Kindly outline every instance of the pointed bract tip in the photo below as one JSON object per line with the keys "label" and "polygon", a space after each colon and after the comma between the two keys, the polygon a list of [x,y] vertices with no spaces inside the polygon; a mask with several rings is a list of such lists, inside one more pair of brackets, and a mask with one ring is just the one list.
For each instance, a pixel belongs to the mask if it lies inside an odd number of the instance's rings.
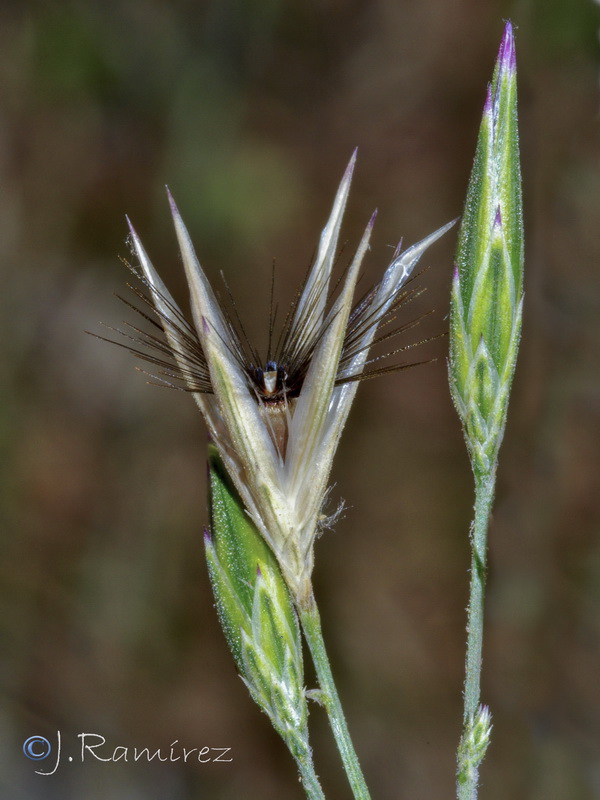
{"label": "pointed bract tip", "polygon": [[131,235],[136,239],[138,238],[136,232],[128,215],[125,215],[126,222],[129,229]]}
{"label": "pointed bract tip", "polygon": [[513,32],[513,27],[510,19],[506,24],[498,55],[498,63],[501,72],[514,71],[516,68],[516,53]]}
{"label": "pointed bract tip", "polygon": [[350,160],[347,166],[343,177],[343,181],[347,181],[351,179],[354,169],[356,163],[357,155],[358,148],[356,147],[353,152],[351,156]]}
{"label": "pointed bract tip", "polygon": [[496,211],[494,222],[494,227],[501,228],[502,226],[502,216],[500,207],[498,204]]}
{"label": "pointed bract tip", "polygon": [[172,214],[176,217],[180,217],[179,211],[176,204],[168,185],[165,185],[165,189],[167,194],[167,196],[171,209]]}
{"label": "pointed bract tip", "polygon": [[458,264],[455,263],[454,267],[453,276],[453,280],[455,281],[459,281],[459,271]]}
{"label": "pointed bract tip", "polygon": [[513,33],[513,28],[511,20],[507,20],[505,26],[502,39],[501,48],[505,48],[511,46],[514,40]]}
{"label": "pointed bract tip", "polygon": [[262,572],[260,566],[260,564],[257,564],[256,572],[257,578],[261,578],[262,576]]}
{"label": "pointed bract tip", "polygon": [[204,335],[208,335],[210,332],[210,325],[208,320],[206,317],[202,316],[202,326]]}
{"label": "pointed bract tip", "polygon": [[205,544],[212,544],[212,538],[211,533],[208,527],[204,527],[204,538]]}
{"label": "pointed bract tip", "polygon": [[373,227],[375,223],[377,217],[378,211],[378,209],[375,209],[370,218],[367,228],[370,231]]}
{"label": "pointed bract tip", "polygon": [[126,214],[126,220],[129,230],[129,235],[127,243],[132,249],[136,256],[143,264],[144,260],[144,249],[140,239],[131,222],[128,216]]}

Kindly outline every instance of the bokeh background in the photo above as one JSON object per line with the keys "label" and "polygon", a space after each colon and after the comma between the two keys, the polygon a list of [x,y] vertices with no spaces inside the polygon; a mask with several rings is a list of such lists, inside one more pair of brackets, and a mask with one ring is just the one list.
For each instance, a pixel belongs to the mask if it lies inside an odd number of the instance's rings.
{"label": "bokeh background", "polygon": [[[2,643],[0,750],[2,798],[229,800],[301,799],[292,761],[236,675],[212,607],[200,533],[206,522],[205,429],[188,395],[147,386],[130,354],[85,335],[128,315],[115,297],[128,277],[117,256],[128,256],[124,212],[129,214],[175,296],[185,304],[186,289],[162,186],[170,184],[212,280],[225,272],[251,337],[264,342],[272,258],[276,258],[278,296],[288,303],[310,261],[342,172],[355,145],[359,160],[343,235],[348,257],[374,207],[380,209],[364,281],[376,281],[401,235],[410,244],[461,212],[484,96],[506,17],[516,24],[526,230],[525,327],[501,462],[492,536],[482,696],[494,713],[493,743],[482,771],[482,799],[552,800],[600,798],[600,350],[598,84],[598,5],[584,0],[451,0],[282,0],[6,2],[0,6],[0,238],[3,395],[0,414]],[[437,362],[361,386],[336,462],[334,498],[347,499],[346,517],[317,544],[315,580],[335,674],[374,799],[419,800],[453,797],[455,749],[460,731],[472,484],[461,433],[446,389],[444,337],[414,353]],[[232,764],[77,762],[79,732],[106,736],[105,758],[116,747],[231,747]],[[455,233],[427,253],[426,293],[406,314],[437,310],[420,326],[416,339],[445,332]],[[310,718],[317,764],[328,798],[350,797],[323,713],[315,706]],[[63,736],[63,761],[52,777],[33,774],[51,765],[23,757],[23,739],[42,734],[55,744],[57,729]]]}

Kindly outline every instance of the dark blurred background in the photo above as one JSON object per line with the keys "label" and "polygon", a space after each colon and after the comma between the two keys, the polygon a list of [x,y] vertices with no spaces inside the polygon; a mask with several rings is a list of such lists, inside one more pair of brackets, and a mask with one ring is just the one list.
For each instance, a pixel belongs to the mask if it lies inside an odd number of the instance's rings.
{"label": "dark blurred background", "polygon": [[[0,419],[2,531],[2,681],[0,731],[2,798],[298,800],[303,796],[290,757],[236,674],[213,610],[200,536],[206,522],[205,429],[190,397],[148,386],[127,353],[83,334],[128,315],[113,295],[127,281],[124,213],[128,213],[174,295],[185,304],[185,283],[162,186],[170,184],[211,279],[225,272],[251,336],[264,342],[272,258],[277,257],[278,296],[288,302],[308,265],[350,153],[358,144],[359,160],[343,234],[349,256],[375,206],[380,209],[364,280],[378,279],[400,235],[410,244],[461,212],[482,106],[506,17],[516,24],[526,228],[525,326],[500,468],[492,536],[482,696],[494,713],[493,742],[482,771],[484,800],[587,800],[600,797],[600,352],[598,84],[598,5],[566,0],[517,1],[282,0],[5,2],[0,7],[0,236],[3,400]],[[336,460],[334,497],[350,504],[344,520],[317,544],[315,581],[335,674],[374,799],[449,799],[454,793],[454,754],[460,732],[472,482],[458,421],[448,397],[444,337],[415,350],[415,359],[438,357],[437,362],[362,385]],[[106,736],[105,758],[117,747],[232,747],[233,763],[77,763],[80,732]],[[406,314],[435,310],[411,336],[424,339],[445,331],[455,232],[426,253],[425,293]],[[310,715],[317,767],[329,798],[350,797],[324,715],[316,705]],[[45,735],[56,747],[56,730],[63,736],[63,760],[52,777],[33,774],[53,765],[24,758],[21,744],[30,735]]]}

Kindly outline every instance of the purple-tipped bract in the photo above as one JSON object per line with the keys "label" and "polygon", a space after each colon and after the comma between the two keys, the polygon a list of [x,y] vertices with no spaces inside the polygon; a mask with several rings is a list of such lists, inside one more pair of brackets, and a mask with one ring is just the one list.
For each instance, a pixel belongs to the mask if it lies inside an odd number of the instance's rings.
{"label": "purple-tipped bract", "polygon": [[511,71],[514,72],[516,68],[516,53],[514,41],[512,24],[509,20],[506,24],[498,56],[498,63],[501,72]]}

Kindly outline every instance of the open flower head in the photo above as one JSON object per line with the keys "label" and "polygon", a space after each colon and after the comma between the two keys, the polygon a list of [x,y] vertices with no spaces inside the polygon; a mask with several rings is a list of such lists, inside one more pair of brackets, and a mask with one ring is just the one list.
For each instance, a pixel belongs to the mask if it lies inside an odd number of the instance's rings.
{"label": "open flower head", "polygon": [[151,262],[137,234],[130,225],[133,248],[151,296],[138,295],[152,306],[165,338],[133,328],[136,340],[153,350],[151,356],[135,349],[136,354],[160,366],[167,382],[179,381],[184,389],[192,393],[206,421],[211,436],[251,518],[275,554],[294,599],[301,605],[310,597],[310,578],[313,566],[313,547],[335,450],[359,381],[399,367],[372,368],[369,358],[369,346],[406,329],[407,325],[376,333],[384,325],[390,325],[401,302],[415,292],[405,286],[423,252],[453,225],[449,223],[404,252],[397,249],[382,279],[353,307],[353,296],[363,257],[367,251],[376,214],[372,215],[337,293],[330,286],[340,230],[355,163],[354,153],[339,186],[329,219],[321,235],[315,260],[275,346],[271,341],[267,357],[263,362],[222,309],[202,269],[187,230],[174,201],[169,194],[174,223],[189,286],[193,325],[185,319]]}

